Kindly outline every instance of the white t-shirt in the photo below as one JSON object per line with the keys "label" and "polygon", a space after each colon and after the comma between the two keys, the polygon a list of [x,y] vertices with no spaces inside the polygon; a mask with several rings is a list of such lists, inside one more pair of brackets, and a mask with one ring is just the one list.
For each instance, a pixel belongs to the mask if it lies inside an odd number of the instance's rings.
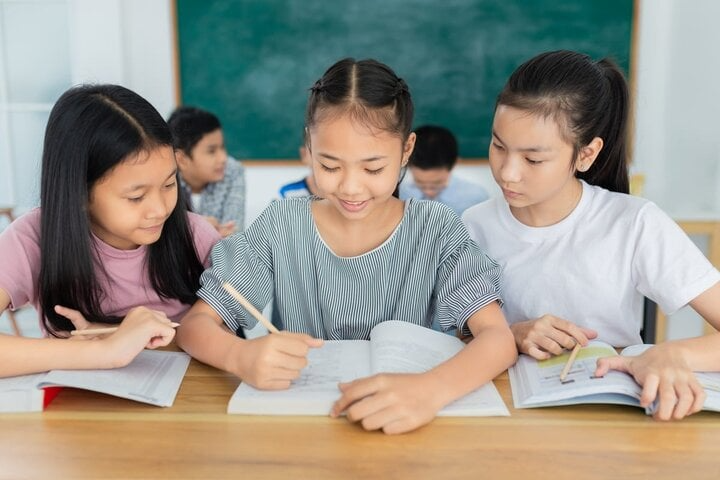
{"label": "white t-shirt", "polygon": [[579,204],[569,216],[555,225],[544,227],[532,227],[522,224],[513,216],[507,203],[501,196],[467,209],[463,217],[473,239],[504,268],[501,285],[505,316],[510,323],[537,318],[545,314],[551,314],[597,331],[600,339],[618,347],[641,343],[643,295],[653,300],[668,314],[675,312],[720,280],[720,274],[676,223],[651,202],[640,198],[608,191],[583,182],[583,192]]}

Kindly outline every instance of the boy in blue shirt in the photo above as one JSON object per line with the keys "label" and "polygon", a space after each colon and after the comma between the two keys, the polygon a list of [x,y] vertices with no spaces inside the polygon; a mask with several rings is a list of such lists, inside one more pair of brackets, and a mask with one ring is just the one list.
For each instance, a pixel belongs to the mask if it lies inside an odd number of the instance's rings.
{"label": "boy in blue shirt", "polygon": [[482,186],[453,175],[452,170],[457,162],[458,154],[458,145],[455,137],[447,128],[431,125],[416,128],[415,133],[417,138],[415,148],[410,158],[409,164],[410,176],[404,180],[400,186],[400,198],[404,200],[408,198],[414,198],[437,201],[446,204],[459,215],[471,206],[484,201],[490,197]]}

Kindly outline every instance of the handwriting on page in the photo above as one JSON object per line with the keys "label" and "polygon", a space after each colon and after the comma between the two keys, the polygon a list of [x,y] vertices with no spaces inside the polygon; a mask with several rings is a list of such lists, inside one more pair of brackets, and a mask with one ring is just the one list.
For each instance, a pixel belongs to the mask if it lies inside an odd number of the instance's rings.
{"label": "handwriting on page", "polygon": [[348,341],[326,341],[320,349],[311,349],[308,354],[308,366],[302,370],[300,377],[292,382],[292,389],[298,388],[307,391],[326,391],[329,386],[335,388],[338,383],[351,381],[368,374],[368,370],[365,366],[367,362],[367,347],[364,343]]}

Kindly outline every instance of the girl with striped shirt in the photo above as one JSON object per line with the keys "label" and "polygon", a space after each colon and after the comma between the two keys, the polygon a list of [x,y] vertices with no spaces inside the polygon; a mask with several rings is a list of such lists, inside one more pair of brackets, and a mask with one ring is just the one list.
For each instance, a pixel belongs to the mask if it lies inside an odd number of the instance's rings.
{"label": "girl with striped shirt", "polygon": [[[307,144],[316,183],[322,197],[292,198],[272,203],[246,231],[224,240],[212,250],[212,267],[201,276],[200,299],[184,319],[178,333],[178,344],[197,359],[235,374],[247,383],[261,389],[286,389],[305,366],[308,349],[322,345],[322,339],[367,339],[373,326],[392,318],[430,327],[435,319],[445,331],[454,328],[475,337],[457,356],[423,374],[381,374],[340,385],[341,395],[329,414],[337,416],[343,412],[369,430],[380,429],[389,434],[408,431],[430,422],[442,407],[486,383],[513,363],[517,353],[499,304],[499,268],[470,238],[460,219],[447,207],[436,202],[397,199],[397,184],[414,146],[415,135],[411,133],[413,106],[407,86],[389,67],[373,60],[341,59],[312,86],[306,113]],[[261,309],[275,297],[274,323],[284,331],[248,341],[234,334],[255,325],[254,318],[221,287],[227,281]]]}

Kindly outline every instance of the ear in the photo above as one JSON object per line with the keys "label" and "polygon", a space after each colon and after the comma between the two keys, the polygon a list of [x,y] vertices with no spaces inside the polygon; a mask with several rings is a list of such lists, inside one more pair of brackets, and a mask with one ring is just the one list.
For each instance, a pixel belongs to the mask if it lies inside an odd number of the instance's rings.
{"label": "ear", "polygon": [[175,149],[175,156],[178,166],[181,171],[189,165],[192,161],[191,157],[188,156],[184,151],[180,149]]}
{"label": "ear", "polygon": [[410,156],[413,152],[416,140],[416,134],[413,132],[411,132],[406,141],[403,147],[403,151],[402,160],[401,166],[404,167],[408,164]]}
{"label": "ear", "polygon": [[584,172],[590,169],[602,149],[604,145],[602,138],[596,136],[590,143],[580,149],[575,167],[580,172]]}

